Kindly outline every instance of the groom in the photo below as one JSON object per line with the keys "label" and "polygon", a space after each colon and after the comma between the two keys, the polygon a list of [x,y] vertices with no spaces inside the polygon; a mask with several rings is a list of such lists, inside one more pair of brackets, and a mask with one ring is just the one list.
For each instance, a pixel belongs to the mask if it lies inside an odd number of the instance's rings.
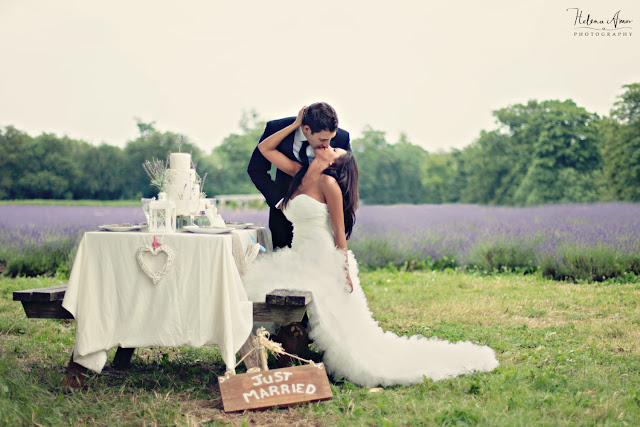
{"label": "groom", "polygon": [[[336,112],[328,103],[319,102],[310,105],[305,111],[302,122],[302,126],[287,136],[277,148],[281,152],[291,159],[307,165],[315,158],[315,148],[327,148],[332,147],[350,150],[350,140],[348,131],[338,128],[338,120]],[[254,184],[264,196],[270,208],[269,227],[271,231],[274,248],[281,248],[291,245],[293,235],[292,230],[292,225],[286,218],[280,209],[276,207],[288,190],[292,177],[277,169],[275,183],[269,174],[271,163],[255,148],[248,166],[248,173]],[[294,122],[297,117],[289,117],[268,122],[264,132],[259,142]]]}

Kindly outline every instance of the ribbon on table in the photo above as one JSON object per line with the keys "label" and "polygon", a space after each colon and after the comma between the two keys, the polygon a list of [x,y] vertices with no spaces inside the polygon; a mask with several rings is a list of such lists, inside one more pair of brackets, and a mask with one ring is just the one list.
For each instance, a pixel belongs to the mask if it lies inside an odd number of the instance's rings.
{"label": "ribbon on table", "polygon": [[264,227],[256,227],[254,226],[250,229],[255,229],[257,232],[257,242],[264,248],[264,252],[269,252],[273,251],[273,247],[270,230]]}
{"label": "ribbon on table", "polygon": [[232,240],[232,253],[237,267],[241,277],[244,275],[250,266],[255,260],[261,249],[261,245],[255,242],[252,235],[251,238],[254,243],[247,246],[246,250],[243,251],[242,242],[237,232],[231,232]]}
{"label": "ribbon on table", "polygon": [[259,250],[264,253],[265,251],[266,253],[266,248],[261,244],[258,243],[255,238],[251,235],[250,235],[252,242],[255,245],[259,245]]}

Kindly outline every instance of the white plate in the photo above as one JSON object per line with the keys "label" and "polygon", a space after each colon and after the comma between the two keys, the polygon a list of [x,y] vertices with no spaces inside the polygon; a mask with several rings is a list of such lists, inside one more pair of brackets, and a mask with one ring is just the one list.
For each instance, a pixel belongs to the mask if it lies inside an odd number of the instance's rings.
{"label": "white plate", "polygon": [[210,234],[218,234],[231,232],[233,229],[229,228],[209,227],[201,226],[202,227],[190,225],[192,226],[183,226],[183,230],[195,233]]}
{"label": "white plate", "polygon": [[102,225],[98,227],[100,230],[107,231],[125,232],[130,231],[139,230],[144,227],[140,225],[125,226],[115,225]]}
{"label": "white plate", "polygon": [[231,222],[227,222],[229,223],[225,223],[226,227],[237,229],[245,229],[249,227],[255,225],[252,223],[243,223]]}

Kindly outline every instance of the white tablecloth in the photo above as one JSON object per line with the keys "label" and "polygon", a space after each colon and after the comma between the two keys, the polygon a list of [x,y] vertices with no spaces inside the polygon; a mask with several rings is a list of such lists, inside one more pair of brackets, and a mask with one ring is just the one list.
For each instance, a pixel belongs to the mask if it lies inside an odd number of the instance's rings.
{"label": "white tablecloth", "polygon": [[[234,370],[235,355],[250,334],[253,321],[252,303],[248,300],[232,254],[232,235],[208,235],[183,232],[156,235],[158,242],[173,249],[176,261],[168,272],[156,285],[143,273],[135,257],[139,247],[152,244],[155,235],[147,232],[87,232],[79,245],[63,305],[76,318],[76,340],[74,352],[74,362],[99,373],[106,362],[107,350],[114,347],[137,348],[152,346],[189,346],[218,345],[228,370]],[[165,254],[153,255],[146,253],[143,258],[153,272],[158,271],[167,259]],[[236,230],[245,249],[251,241],[250,235],[256,236],[256,230]]]}

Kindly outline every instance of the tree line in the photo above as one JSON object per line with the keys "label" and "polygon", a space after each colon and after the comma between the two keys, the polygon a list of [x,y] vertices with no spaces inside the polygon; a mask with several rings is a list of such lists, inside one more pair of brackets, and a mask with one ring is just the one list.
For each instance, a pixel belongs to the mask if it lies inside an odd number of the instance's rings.
{"label": "tree line", "polygon": [[[600,117],[570,100],[532,100],[493,111],[499,128],[489,131],[482,130],[477,138],[464,148],[431,153],[410,142],[404,133],[396,143],[389,143],[384,132],[366,126],[360,138],[352,140],[352,148],[360,168],[360,195],[363,202],[369,204],[422,203],[461,203],[511,205],[532,205],[555,202],[587,202],[613,200],[640,201],[640,83],[625,85],[608,116]],[[185,136],[156,130],[153,123],[137,122],[140,135],[122,148],[106,144],[95,146],[83,141],[46,133],[33,137],[11,126],[0,129],[0,199],[132,199],[152,196],[156,193],[142,167],[142,163],[153,158],[165,159],[170,152],[191,152],[199,174],[207,174],[203,190],[209,195],[258,193],[246,173],[247,164],[265,125],[254,111],[243,114],[240,123],[241,132],[230,134],[207,155]]]}

